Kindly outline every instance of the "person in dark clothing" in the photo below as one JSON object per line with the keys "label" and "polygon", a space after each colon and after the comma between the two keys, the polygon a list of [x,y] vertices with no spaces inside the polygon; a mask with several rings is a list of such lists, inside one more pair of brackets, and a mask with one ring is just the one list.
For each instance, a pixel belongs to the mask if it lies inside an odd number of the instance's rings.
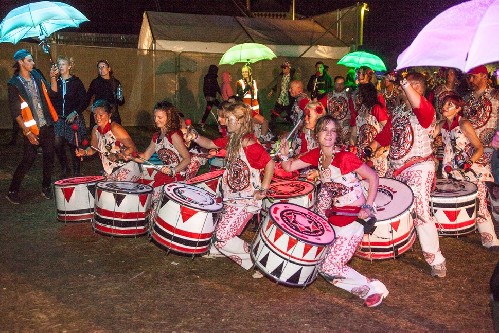
{"label": "person in dark clothing", "polygon": [[[48,199],[52,199],[51,180],[54,157],[54,130],[53,126],[58,117],[49,97],[51,90],[47,89],[48,84],[39,71],[35,70],[32,56],[26,49],[20,49],[14,54],[15,70],[13,77],[8,82],[8,88],[9,108],[13,117],[24,134],[23,157],[15,171],[6,198],[13,204],[20,204],[19,192],[23,179],[34,163],[37,155],[37,147],[41,146],[43,155],[42,196]],[[53,66],[50,73],[51,82],[55,84],[57,69]]]}
{"label": "person in dark clothing", "polygon": [[285,112],[285,118],[288,123],[292,123],[291,112],[291,108],[294,103],[294,98],[290,95],[289,91],[290,83],[297,78],[295,78],[295,70],[291,68],[290,62],[285,61],[281,66],[282,70],[278,77],[274,86],[273,86],[268,94],[269,99],[275,92],[277,96],[274,108],[271,113],[271,122],[270,120],[271,127],[275,126],[276,119],[281,116],[282,113]]}
{"label": "person in dark clothing", "polygon": [[333,86],[332,79],[329,75],[325,70],[325,66],[322,61],[318,61],[315,65],[316,73],[310,77],[309,81],[307,85],[307,90],[310,92],[312,100],[317,99],[315,100],[319,100],[327,93],[333,91]]}
{"label": "person in dark clothing", "polygon": [[82,140],[86,138],[86,130],[83,112],[87,107],[86,92],[83,82],[76,76],[71,74],[71,70],[74,65],[73,59],[63,56],[58,56],[57,62],[59,77],[55,85],[52,86],[52,90],[58,95],[53,99],[53,103],[59,118],[55,125],[55,151],[61,165],[61,178],[66,178],[69,170],[66,153],[66,146],[69,146],[70,153],[72,160],[72,176],[80,176],[80,160],[75,153],[75,148],[81,144]]}
{"label": "person in dark clothing", "polygon": [[[120,81],[115,78],[109,63],[107,60],[99,60],[97,63],[97,67],[99,76],[92,81],[87,92],[87,106],[92,105],[94,101],[101,99],[108,101],[113,106],[112,121],[121,124],[121,118],[117,107],[125,104],[125,99],[122,93],[122,89]],[[95,125],[95,121],[93,117],[90,117],[90,128],[92,129]]]}
{"label": "person in dark clothing", "polygon": [[204,127],[206,121],[213,107],[214,106],[219,107],[219,102],[216,97],[217,97],[217,92],[221,97],[221,92],[220,87],[217,80],[218,76],[218,67],[215,65],[210,65],[207,73],[204,78],[203,88],[203,92],[207,103],[204,113],[200,122],[201,127]]}

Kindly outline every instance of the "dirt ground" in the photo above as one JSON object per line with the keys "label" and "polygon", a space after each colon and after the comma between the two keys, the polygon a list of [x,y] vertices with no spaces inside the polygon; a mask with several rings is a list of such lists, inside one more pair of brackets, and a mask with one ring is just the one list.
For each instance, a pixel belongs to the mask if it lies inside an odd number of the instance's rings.
{"label": "dirt ground", "polygon": [[[497,252],[490,252],[481,246],[479,233],[459,238],[441,238],[440,246],[447,259],[448,275],[445,279],[432,279],[417,240],[412,249],[395,260],[367,261],[355,257],[350,265],[369,277],[378,278],[388,287],[390,294],[380,307],[372,309],[366,308],[358,298],[329,284],[320,277],[307,288],[293,288],[279,285],[267,278],[253,280],[251,272],[245,271],[225,258],[192,258],[169,253],[149,241],[148,237],[130,238],[111,238],[94,233],[90,223],[62,223],[57,221],[55,203],[40,197],[41,155],[23,184],[21,205],[11,205],[4,197],[14,169],[21,157],[22,144],[13,147],[1,146],[0,183],[3,203],[0,208],[0,332],[377,332],[494,332],[488,282],[499,256]],[[84,162],[83,173],[96,175],[98,160]],[[149,133],[135,132],[132,137],[142,135],[141,147],[146,146]],[[253,239],[254,234],[249,227],[242,235],[249,240]],[[8,142],[9,133],[1,132],[0,143]],[[56,162],[55,176],[60,172]]]}

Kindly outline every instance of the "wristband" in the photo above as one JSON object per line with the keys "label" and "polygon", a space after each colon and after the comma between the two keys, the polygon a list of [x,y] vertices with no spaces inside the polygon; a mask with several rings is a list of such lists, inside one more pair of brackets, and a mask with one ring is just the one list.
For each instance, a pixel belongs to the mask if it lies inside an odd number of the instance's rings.
{"label": "wristband", "polygon": [[26,133],[23,134],[26,136],[27,136],[32,133],[29,129]]}
{"label": "wristband", "polygon": [[289,156],[285,155],[280,155],[280,159],[284,162],[288,161],[289,160]]}
{"label": "wristband", "polygon": [[371,211],[373,213],[375,212],[373,206],[372,206],[368,204],[362,204],[361,207],[363,209],[367,209]]}
{"label": "wristband", "polygon": [[169,167],[171,175],[173,178],[176,174],[175,167],[171,166]]}

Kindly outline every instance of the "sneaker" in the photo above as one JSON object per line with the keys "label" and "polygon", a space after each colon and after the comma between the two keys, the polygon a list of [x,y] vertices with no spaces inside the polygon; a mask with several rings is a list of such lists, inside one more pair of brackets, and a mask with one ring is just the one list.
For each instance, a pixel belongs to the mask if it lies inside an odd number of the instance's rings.
{"label": "sneaker", "polygon": [[20,199],[17,191],[9,191],[6,197],[12,204],[20,204]]}
{"label": "sneaker", "polygon": [[364,302],[364,305],[367,307],[375,307],[381,304],[385,297],[386,298],[388,295],[388,291],[385,293],[380,293],[372,294],[367,297]]}
{"label": "sneaker", "polygon": [[431,276],[433,277],[437,277],[442,278],[446,276],[447,269],[446,268],[446,261],[444,260],[441,264],[430,266],[432,267],[431,272]]}
{"label": "sneaker", "polygon": [[52,189],[51,187],[43,187],[42,190],[41,194],[44,198],[49,200],[53,198]]}

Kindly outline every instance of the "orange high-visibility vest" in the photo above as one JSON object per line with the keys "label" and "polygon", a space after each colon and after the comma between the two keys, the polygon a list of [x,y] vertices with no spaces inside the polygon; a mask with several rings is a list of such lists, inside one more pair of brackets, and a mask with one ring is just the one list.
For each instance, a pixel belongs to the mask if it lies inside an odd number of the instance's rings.
{"label": "orange high-visibility vest", "polygon": [[[253,98],[251,93],[252,92],[248,90],[242,97],[244,103],[248,104],[251,108],[252,109],[254,114],[259,114],[258,94],[258,90],[257,87],[256,82],[254,79],[252,88],[253,92]],[[239,82],[241,86],[243,91],[246,87],[245,81],[241,79]]]}
{"label": "orange high-visibility vest", "polygon": [[[21,104],[21,116],[23,119],[24,125],[29,128],[31,132],[38,136],[39,134],[39,129],[35,120],[34,120],[32,112],[27,102],[20,96]],[[42,90],[48,106],[51,115],[54,121],[58,121],[58,116],[56,111],[52,104],[50,99],[45,85],[42,80]]]}

